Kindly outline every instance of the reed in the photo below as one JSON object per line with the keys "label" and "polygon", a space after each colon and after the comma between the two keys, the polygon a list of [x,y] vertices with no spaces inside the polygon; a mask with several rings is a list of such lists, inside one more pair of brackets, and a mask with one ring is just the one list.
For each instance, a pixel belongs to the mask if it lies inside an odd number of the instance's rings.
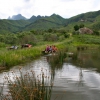
{"label": "reed", "polygon": [[5,76],[5,78],[7,81],[9,88],[8,94],[7,94],[2,97],[3,99],[4,100],[50,100],[51,96],[52,86],[53,86],[52,75],[50,77],[50,75],[48,76],[44,71],[43,73],[43,69],[42,69],[40,74],[38,75],[36,75],[35,71],[32,70],[28,72],[22,72],[20,68],[19,70],[19,74],[20,72],[19,76],[17,75],[13,72],[12,73],[14,77],[12,78],[15,80],[10,79],[10,77],[9,76]]}

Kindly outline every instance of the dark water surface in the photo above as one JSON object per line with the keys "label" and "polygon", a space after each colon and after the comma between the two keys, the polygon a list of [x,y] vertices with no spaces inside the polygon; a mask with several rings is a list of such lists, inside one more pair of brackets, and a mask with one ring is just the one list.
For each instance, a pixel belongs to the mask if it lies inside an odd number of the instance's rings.
{"label": "dark water surface", "polygon": [[[100,65],[100,61],[99,56],[100,58],[100,52],[94,51],[88,52],[89,51],[85,52],[78,52],[77,57],[78,60],[77,61],[73,60],[70,58],[65,62],[63,64],[60,68],[54,70],[54,87],[53,87],[51,100],[100,100],[100,70],[99,72]],[[35,71],[37,75],[41,73],[41,68],[43,68],[43,69],[48,76],[50,74],[49,71],[49,70],[53,70],[52,69],[50,65],[47,60],[48,60],[46,55],[37,60],[33,61],[33,62],[26,65],[21,69],[24,71],[28,71],[33,70]],[[9,74],[13,81],[13,77],[12,70],[18,74],[19,74],[18,70],[19,66],[15,66],[7,72],[4,72],[0,73],[0,84],[2,87],[2,83],[6,80],[3,79],[4,76]],[[45,71],[46,70],[48,71]]]}

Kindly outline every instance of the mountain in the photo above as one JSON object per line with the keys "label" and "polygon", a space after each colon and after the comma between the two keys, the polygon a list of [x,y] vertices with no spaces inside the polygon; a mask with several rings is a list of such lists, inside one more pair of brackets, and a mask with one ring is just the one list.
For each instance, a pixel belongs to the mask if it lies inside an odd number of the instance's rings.
{"label": "mountain", "polygon": [[72,22],[83,21],[88,21],[92,22],[95,21],[95,17],[96,19],[99,15],[100,17],[100,9],[99,11],[89,12],[80,14],[76,16],[74,16],[68,19],[68,22]]}
{"label": "mountain", "polygon": [[33,16],[29,19],[23,20],[19,19],[21,20],[11,20],[13,19],[7,20],[9,19],[0,20],[0,24],[1,22],[0,27],[0,34],[3,33],[15,33],[20,31],[24,31],[37,30],[46,30],[52,28],[58,28],[63,27],[64,24],[63,24],[65,21],[65,19],[58,15],[54,14],[50,16],[43,16],[37,15],[39,16]]}
{"label": "mountain", "polygon": [[55,14],[53,14],[50,16],[39,16],[41,15],[35,16],[34,15],[29,19],[27,19],[23,16],[21,14],[15,15],[8,19],[0,19],[0,34],[2,33],[6,33],[8,32],[13,33],[11,32],[15,33],[19,31],[24,31],[39,30],[46,30],[51,28],[56,29],[61,29],[59,28],[66,30],[72,31],[74,30],[74,26],[77,25],[85,24],[84,25],[84,26],[89,28],[93,30],[100,31],[100,10],[98,11],[96,11],[84,13],[77,15],[67,19],[63,18],[59,15]]}
{"label": "mountain", "polygon": [[13,17],[8,17],[9,20],[26,20],[26,18],[20,14],[16,15],[11,16]]}
{"label": "mountain", "polygon": [[58,15],[54,14],[50,16],[48,16],[42,17],[32,23],[30,23],[30,24],[25,26],[23,30],[43,30],[53,28],[59,28],[63,26],[65,21],[65,19]]}
{"label": "mountain", "polygon": [[33,15],[30,19],[27,19],[31,22],[35,22],[37,20],[41,19],[43,17],[39,15],[37,17]]}

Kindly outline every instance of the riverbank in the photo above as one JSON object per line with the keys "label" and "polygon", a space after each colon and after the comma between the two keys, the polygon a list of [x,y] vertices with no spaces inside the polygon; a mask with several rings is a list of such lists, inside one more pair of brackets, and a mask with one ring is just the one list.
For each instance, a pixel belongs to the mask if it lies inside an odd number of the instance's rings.
{"label": "riverbank", "polygon": [[[89,36],[85,36],[81,35],[83,36],[74,36],[69,38],[63,41],[59,42],[52,43],[54,42],[43,44],[45,45],[41,45],[35,46],[31,48],[22,49],[14,50],[6,50],[4,49],[0,50],[0,65],[1,69],[3,67],[5,67],[5,69],[8,69],[13,66],[17,65],[24,64],[35,59],[36,59],[36,58],[41,56],[41,51],[43,51],[45,49],[46,45],[56,45],[59,50],[63,50],[65,49],[71,51],[69,52],[73,52],[78,49],[77,48],[77,47],[81,47],[85,48],[83,47],[92,48],[99,48],[100,46],[98,39],[98,37]],[[85,42],[87,41],[87,38],[89,42],[90,41],[89,43]],[[95,44],[93,41],[95,37]]]}
{"label": "riverbank", "polygon": [[59,50],[65,48],[65,43],[69,41],[70,40],[65,40],[65,41],[53,43],[51,43],[53,42],[42,45],[34,46],[30,48],[21,49],[15,50],[7,50],[6,48],[2,48],[0,51],[0,67],[5,67],[5,69],[8,69],[13,66],[17,65],[24,64],[33,60],[36,59],[36,58],[41,56],[41,50],[42,52],[45,48],[47,44],[50,45],[56,45]]}

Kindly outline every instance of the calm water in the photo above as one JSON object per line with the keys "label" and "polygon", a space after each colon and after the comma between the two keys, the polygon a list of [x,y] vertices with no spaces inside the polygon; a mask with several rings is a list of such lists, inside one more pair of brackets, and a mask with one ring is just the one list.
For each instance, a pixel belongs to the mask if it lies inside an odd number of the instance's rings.
{"label": "calm water", "polygon": [[[98,51],[99,52],[92,50],[94,51],[88,52],[90,51],[82,52],[78,52],[77,56],[77,60],[72,60],[71,58],[67,59],[67,61],[63,63],[63,65],[58,68],[54,70],[54,86],[53,88],[51,100],[100,100],[100,72],[99,68],[100,64],[100,52]],[[50,56],[44,56],[37,60],[33,61],[33,62],[26,65],[21,69],[26,72],[27,71],[34,70],[38,76],[39,73],[41,73],[41,68],[43,68],[47,75],[48,74],[49,76],[50,72],[49,74],[48,70],[52,70],[52,68],[48,62],[48,57]],[[13,81],[13,77],[12,70],[18,74],[19,74],[18,71],[19,66],[15,66],[7,72],[4,72],[0,73],[0,84],[2,87],[2,83],[6,80],[3,79],[4,76],[9,74]],[[5,91],[4,93],[6,93]],[[98,68],[95,68],[96,67]],[[6,92],[6,89],[5,90]]]}

